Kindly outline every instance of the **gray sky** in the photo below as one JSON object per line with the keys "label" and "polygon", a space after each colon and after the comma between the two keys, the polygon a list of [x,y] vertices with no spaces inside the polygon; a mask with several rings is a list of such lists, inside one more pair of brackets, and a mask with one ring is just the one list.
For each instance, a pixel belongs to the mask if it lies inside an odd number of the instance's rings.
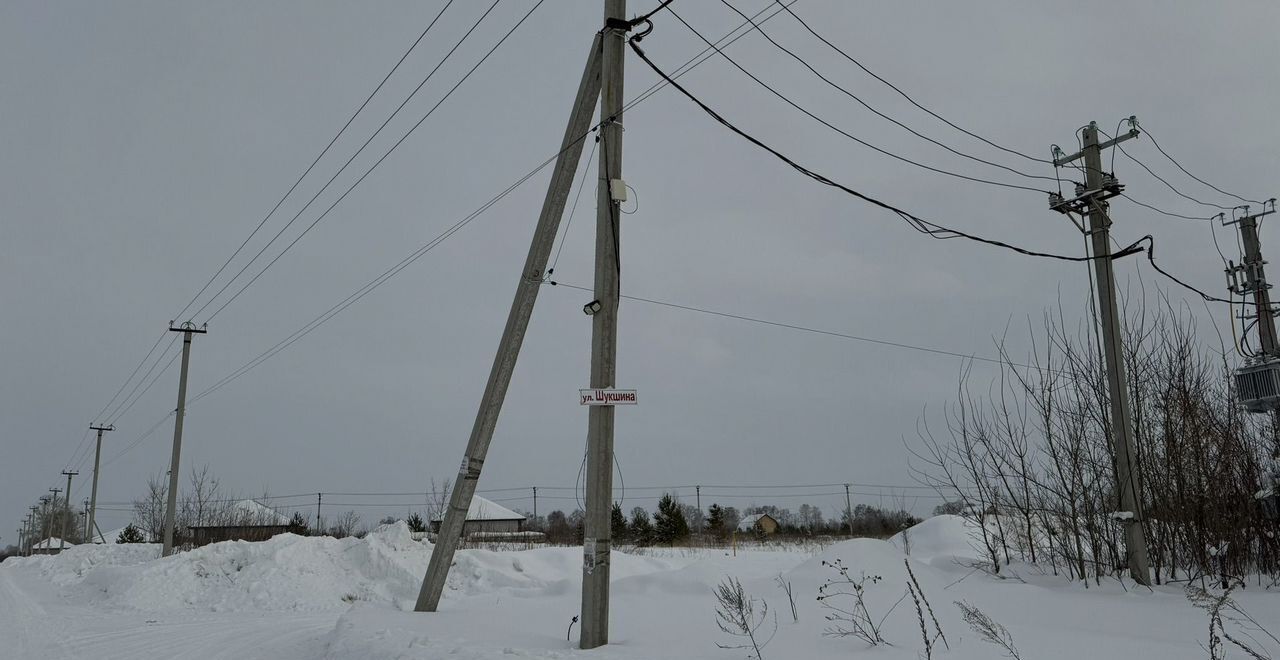
{"label": "gray sky", "polygon": [[[10,2],[0,4],[0,361],[1,535],[7,543],[29,503],[57,483],[90,422],[172,318],[288,188],[442,6],[442,2]],[[672,89],[626,114],[625,172],[641,208],[623,221],[623,293],[981,356],[1010,323],[1012,345],[1024,346],[1025,325],[1060,296],[1070,316],[1081,308],[1088,283],[1083,265],[1038,260],[971,243],[927,240],[889,215],[794,173],[716,125]],[[1280,8],[1271,2],[852,3],[801,0],[794,9],[831,40],[953,122],[1041,158],[1054,142],[1073,152],[1073,130],[1092,119],[1107,131],[1134,113],[1190,171],[1248,197],[1271,197],[1279,150],[1274,31]],[[233,491],[270,493],[417,491],[456,472],[547,182],[544,171],[396,278],[262,366],[189,407],[182,469],[206,464]],[[631,504],[654,504],[638,486],[686,484],[910,483],[903,446],[926,405],[935,410],[952,397],[961,360],[625,302],[620,310],[619,386],[639,389],[641,405],[618,411],[616,450]],[[355,191],[195,340],[190,390],[198,393],[351,293],[555,152],[590,39],[600,22],[600,3],[551,0]],[[1081,254],[1082,237],[1040,194],[961,182],[885,158],[816,125],[715,57],[682,80],[732,120],[822,173],[944,224],[1045,251]],[[580,310],[587,293],[549,288],[542,291],[480,488],[575,485],[587,418],[575,399],[588,374],[590,323]],[[1030,181],[954,157],[875,117],[752,34],[728,52],[792,98],[858,137],[930,164],[1012,183]],[[489,3],[457,2],[253,243],[250,255],[287,221],[421,79]],[[822,45],[785,14],[765,24],[771,35],[880,109],[956,148],[1042,175],[1053,169],[987,148],[928,117]],[[465,72],[533,3],[505,0],[395,121],[282,238],[292,240]],[[1162,263],[1199,287],[1219,293],[1222,269],[1205,224],[1164,218],[1122,200],[1115,204],[1117,242],[1155,234]],[[172,420],[104,468],[100,500],[128,501],[168,465]],[[177,365],[117,421],[103,454],[110,458],[173,410]],[[589,285],[594,207],[589,190],[577,212],[555,277]],[[702,48],[694,35],[663,13],[643,46],[658,63],[672,70]],[[1119,154],[1115,171],[1135,197],[1172,211],[1206,216]],[[675,6],[698,29],[714,39],[741,21],[719,2],[676,2]],[[1184,177],[1143,139],[1129,150],[1189,193],[1224,205],[1232,202]],[[729,487],[702,502],[837,505],[834,497],[773,498]],[[626,83],[630,99],[656,79],[629,53]],[[1121,279],[1155,281],[1156,274],[1134,257],[1117,264]],[[570,491],[546,491],[539,511],[576,507]],[[103,511],[103,529],[125,524],[127,512]],[[750,14],[769,3],[734,1]]]}

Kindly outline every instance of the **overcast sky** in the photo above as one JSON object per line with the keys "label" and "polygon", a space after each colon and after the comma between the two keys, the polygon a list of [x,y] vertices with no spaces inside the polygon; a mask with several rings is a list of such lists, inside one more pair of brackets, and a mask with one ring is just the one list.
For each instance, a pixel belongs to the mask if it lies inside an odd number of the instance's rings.
{"label": "overcast sky", "polygon": [[[0,537],[12,542],[19,519],[69,464],[80,469],[74,499],[86,498],[93,453],[80,451],[85,429],[178,312],[266,214],[443,6],[431,2],[0,2],[0,449]],[[928,240],[886,213],[804,178],[718,126],[670,88],[626,113],[624,174],[640,207],[621,224],[623,294],[969,354],[992,355],[994,335],[1025,347],[1026,323],[1060,298],[1073,322],[1086,300],[1086,266],[1030,258],[973,243]],[[853,3],[800,0],[794,9],[826,37],[954,123],[1041,158],[1054,142],[1074,152],[1074,130],[1093,119],[1109,133],[1123,117],[1135,114],[1188,169],[1227,189],[1260,199],[1273,195],[1280,135],[1276,120],[1278,5],[1268,2]],[[181,469],[205,465],[232,491],[251,493],[419,492],[457,470],[547,184],[545,170],[398,276],[263,365],[189,407]],[[618,386],[639,389],[640,406],[618,409],[616,452],[631,505],[652,506],[657,486],[704,483],[703,504],[821,504],[831,516],[842,499],[794,485],[832,483],[910,485],[905,448],[925,407],[936,410],[953,397],[961,360],[624,301],[619,322]],[[475,209],[556,151],[592,35],[601,22],[600,2],[549,0],[391,156],[194,341],[189,390],[197,394],[285,337]],[[876,154],[797,113],[717,57],[681,80],[730,119],[831,178],[949,225],[1039,250],[1081,255],[1082,235],[1040,194],[944,177]],[[588,384],[590,322],[581,312],[586,292],[543,288],[479,488],[541,487],[539,511],[576,508],[571,489],[577,479],[587,424],[575,390]],[[754,73],[843,130],[907,157],[972,175],[1041,188],[1056,187],[955,157],[874,116],[753,34],[727,50]],[[294,216],[483,12],[489,2],[456,2],[249,247],[250,255]],[[177,364],[119,418],[106,443],[102,477],[99,500],[125,503],[169,465]],[[989,148],[929,117],[840,57],[784,14],[764,24],[770,35],[879,109],[958,149],[1042,176],[1053,168]],[[504,0],[426,86],[264,257],[273,257],[397,140],[533,5]],[[1114,206],[1118,244],[1154,233],[1165,266],[1215,294],[1223,284],[1207,224],[1165,218],[1120,199]],[[555,278],[590,284],[595,203],[589,190],[575,214]],[[703,48],[696,36],[664,12],[643,45],[657,63],[672,70]],[[1135,198],[1188,215],[1208,215],[1119,155],[1114,168]],[[717,38],[742,21],[721,3],[699,0],[672,5],[701,32]],[[1128,150],[1197,198],[1228,205],[1233,201],[1190,181],[1141,138]],[[633,98],[657,78],[628,52],[625,96]],[[1121,281],[1158,280],[1138,257],[1116,264]],[[890,503],[895,491],[858,486],[857,502]],[[105,504],[103,530],[128,522],[124,506]],[[740,485],[781,485],[776,494],[812,496],[774,498]],[[313,495],[273,502],[313,508]],[[733,0],[750,14],[770,3]],[[194,319],[202,323],[238,285]],[[983,383],[995,372],[978,364],[973,377]],[[333,495],[334,505],[371,500]],[[1264,229],[1264,249],[1280,249]]]}

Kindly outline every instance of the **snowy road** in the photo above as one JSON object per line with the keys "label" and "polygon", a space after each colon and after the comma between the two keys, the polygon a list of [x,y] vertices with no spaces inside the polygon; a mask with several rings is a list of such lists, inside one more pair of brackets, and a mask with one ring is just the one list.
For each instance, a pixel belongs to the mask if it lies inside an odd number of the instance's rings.
{"label": "snowy road", "polygon": [[313,658],[323,655],[323,637],[332,630],[340,612],[304,613],[223,613],[180,611],[159,615],[137,612],[103,612],[58,598],[47,583],[41,584],[11,570],[0,569],[0,655],[5,658],[53,660],[89,658],[100,660],[135,660],[139,658],[274,660]]}

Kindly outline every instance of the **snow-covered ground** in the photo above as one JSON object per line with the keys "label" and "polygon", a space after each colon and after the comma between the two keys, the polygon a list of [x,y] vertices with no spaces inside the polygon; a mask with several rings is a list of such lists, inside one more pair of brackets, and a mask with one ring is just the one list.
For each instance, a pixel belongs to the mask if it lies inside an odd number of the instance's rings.
{"label": "snow-covered ground", "polygon": [[[716,629],[712,589],[728,575],[739,579],[752,596],[768,601],[769,613],[760,635],[772,638],[763,649],[764,658],[845,658],[858,655],[896,660],[924,657],[919,621],[906,589],[908,560],[948,640],[935,642],[934,659],[985,660],[1002,657],[1003,651],[982,641],[963,621],[955,600],[975,605],[1007,629],[1024,660],[1207,658],[1208,618],[1175,586],[1147,590],[1113,581],[1086,588],[1028,566],[1012,567],[1017,579],[998,579],[970,568],[974,555],[963,520],[938,516],[911,530],[908,557],[901,541],[853,540],[814,551],[654,550],[643,555],[613,554],[611,645],[591,651],[576,650],[577,628],[566,642],[566,632],[580,602],[581,549],[553,548],[504,552],[469,550],[459,552],[440,613],[419,615],[410,611],[432,547],[413,540],[404,525],[384,527],[363,539],[308,538],[286,535],[261,543],[227,542],[161,559],[156,545],[77,546],[60,555],[9,560],[0,565],[0,658],[185,658],[286,659],[480,658],[737,659],[749,652],[716,645],[741,643]],[[864,572],[881,578],[865,590],[868,610],[877,618],[886,615],[882,634],[890,645],[872,649],[856,638],[824,636],[829,612],[816,598],[819,585],[837,574],[825,564],[840,559],[855,578]],[[1242,608],[1274,631],[1280,630],[1280,593],[1251,586],[1233,596]],[[1228,632],[1251,633],[1257,648],[1280,658],[1280,643],[1228,621]],[[791,583],[800,622],[795,622],[777,576]],[[1227,657],[1245,657],[1231,646]]]}

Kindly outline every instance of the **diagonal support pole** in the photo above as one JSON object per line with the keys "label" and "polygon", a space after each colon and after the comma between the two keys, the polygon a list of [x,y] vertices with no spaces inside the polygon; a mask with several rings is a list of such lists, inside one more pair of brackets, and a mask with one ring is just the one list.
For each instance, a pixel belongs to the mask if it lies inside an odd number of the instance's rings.
{"label": "diagonal support pole", "polygon": [[462,535],[466,516],[469,509],[541,285],[558,230],[600,91],[600,62],[601,38],[598,34],[593,42],[572,109],[532,241],[462,462],[415,607],[417,612],[434,612],[438,607],[448,572]]}

